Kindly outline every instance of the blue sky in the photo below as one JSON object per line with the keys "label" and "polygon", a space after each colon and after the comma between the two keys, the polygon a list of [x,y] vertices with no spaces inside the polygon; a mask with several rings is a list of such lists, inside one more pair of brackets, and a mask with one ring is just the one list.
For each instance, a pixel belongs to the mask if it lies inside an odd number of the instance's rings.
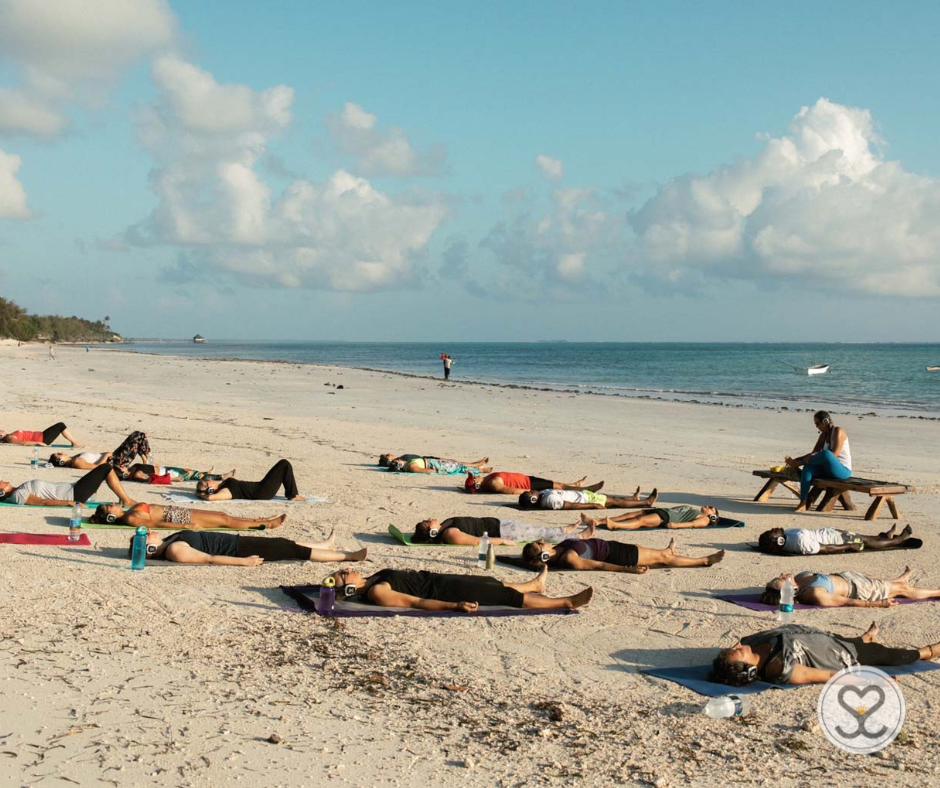
{"label": "blue sky", "polygon": [[461,9],[431,2],[330,4],[225,2],[169,3],[158,0],[0,0],[0,293],[33,311],[104,316],[126,335],[269,339],[434,340],[934,340],[940,327],[940,162],[937,145],[939,6],[908,3],[903,14],[876,3],[798,3],[777,7],[748,3],[479,3]]}

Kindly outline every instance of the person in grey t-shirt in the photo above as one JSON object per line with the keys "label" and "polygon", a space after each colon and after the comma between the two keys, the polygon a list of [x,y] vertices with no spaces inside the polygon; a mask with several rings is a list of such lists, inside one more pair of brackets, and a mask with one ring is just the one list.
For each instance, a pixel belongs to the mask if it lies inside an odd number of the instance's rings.
{"label": "person in grey t-shirt", "polygon": [[0,480],[0,500],[20,505],[41,506],[71,506],[76,502],[84,503],[90,500],[104,482],[115,493],[124,506],[131,506],[136,502],[126,494],[116,473],[111,465],[106,463],[93,469],[75,483],[62,482],[58,483],[42,479],[34,479],[15,486],[10,481]]}

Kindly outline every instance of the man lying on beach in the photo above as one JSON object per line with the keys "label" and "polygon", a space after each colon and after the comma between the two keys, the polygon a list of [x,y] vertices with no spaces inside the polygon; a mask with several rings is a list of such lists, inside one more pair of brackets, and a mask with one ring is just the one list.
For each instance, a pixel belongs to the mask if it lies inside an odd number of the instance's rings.
{"label": "man lying on beach", "polygon": [[587,476],[568,484],[521,473],[499,471],[490,473],[482,479],[476,479],[473,474],[468,475],[463,487],[467,493],[489,493],[518,495],[531,490],[539,491],[556,489],[561,490],[587,490],[595,493],[604,487],[603,481],[588,486],[584,485]]}
{"label": "man lying on beach", "polygon": [[[335,532],[331,533],[325,541],[318,543],[301,543],[278,537],[266,537],[248,536],[202,531],[184,530],[163,538],[159,534],[148,532],[146,558],[188,564],[203,564],[259,567],[264,561],[309,561],[314,562],[365,561],[367,554],[367,549],[350,552],[336,551],[335,546]],[[130,541],[129,556],[133,548],[133,537]]]}
{"label": "man lying on beach", "polygon": [[125,510],[120,504],[100,504],[90,519],[90,523],[103,525],[120,524],[135,527],[142,526],[153,529],[177,529],[182,525],[191,530],[214,529],[224,528],[235,530],[268,529],[278,528],[286,521],[287,514],[266,518],[246,518],[234,517],[221,512],[190,509],[184,507],[143,503],[137,503]]}
{"label": "man lying on beach", "polygon": [[896,598],[915,599],[927,599],[940,598],[940,589],[923,589],[910,584],[912,570],[908,565],[900,576],[891,580],[876,578],[858,572],[846,571],[830,574],[815,573],[806,571],[795,574],[782,574],[767,583],[765,592],[761,596],[761,603],[778,606],[780,599],[780,589],[788,578],[796,587],[795,600],[803,604],[824,607],[853,607],[886,608],[897,605]]}
{"label": "man lying on beach", "polygon": [[570,536],[582,526],[577,524],[559,527],[548,527],[490,517],[453,517],[440,521],[431,517],[416,524],[412,541],[419,544],[434,543],[458,545],[478,545],[482,536],[486,534],[493,545],[512,545],[541,539],[553,543],[563,541],[566,537],[575,538],[587,538],[594,535],[594,526],[588,526],[577,536]]}
{"label": "man lying on beach", "polygon": [[474,475],[490,471],[488,464],[490,458],[486,457],[474,462],[465,462],[453,459],[407,454],[396,457],[389,454],[384,454],[380,456],[379,464],[387,467],[389,471],[404,473],[425,473],[458,474],[467,473]]}
{"label": "man lying on beach", "polygon": [[922,540],[913,538],[910,524],[899,534],[895,534],[896,526],[892,525],[891,530],[872,536],[830,528],[817,529],[789,529],[775,528],[760,534],[758,547],[761,552],[782,555],[801,555],[830,554],[860,552],[864,550],[875,551],[898,549],[917,549],[922,546]]}
{"label": "man lying on beach", "polygon": [[771,683],[798,685],[825,683],[842,669],[855,665],[882,666],[897,666],[910,664],[919,660],[933,660],[940,656],[940,643],[913,649],[887,647],[875,642],[879,629],[875,623],[861,637],[849,638],[800,624],[791,624],[760,632],[743,638],[731,648],[722,650],[714,660],[710,680],[732,686],[745,686],[759,680]]}
{"label": "man lying on beach", "polygon": [[508,584],[488,576],[445,574],[426,571],[396,570],[386,568],[366,578],[358,572],[351,570],[340,570],[324,579],[324,585],[335,586],[338,597],[381,606],[440,611],[476,612],[479,606],[500,606],[531,609],[576,609],[589,603],[593,596],[593,588],[589,587],[574,595],[556,598],[545,597],[547,568],[543,568],[538,577],[526,583]]}
{"label": "man lying on beach", "polygon": [[669,567],[678,568],[711,566],[721,561],[725,555],[724,549],[699,559],[677,555],[674,538],[663,550],[650,549],[620,542],[595,538],[584,538],[579,540],[566,540],[554,546],[544,540],[533,542],[523,548],[522,559],[534,568],[545,566],[584,571],[602,571],[643,574],[651,567]]}
{"label": "man lying on beach", "polygon": [[633,530],[664,527],[669,529],[700,528],[717,524],[720,516],[718,509],[712,506],[697,507],[686,505],[674,506],[676,507],[646,509],[636,512],[629,512],[618,516],[595,520],[582,513],[581,518],[582,524],[602,525],[611,530]]}
{"label": "man lying on beach", "polygon": [[252,500],[272,500],[283,486],[285,498],[291,501],[305,501],[305,497],[300,495],[294,477],[292,465],[287,459],[281,459],[270,469],[260,482],[248,482],[229,477],[219,483],[215,483],[205,479],[198,482],[196,492],[199,497],[209,501],[241,499]]}
{"label": "man lying on beach", "polygon": [[631,497],[606,495],[588,490],[567,490],[553,489],[540,491],[528,490],[519,496],[518,503],[521,508],[560,509],[633,509],[653,506],[658,496],[658,492],[655,488],[647,498],[640,500],[640,489],[639,487]]}
{"label": "man lying on beach", "polygon": [[10,432],[0,431],[0,443],[30,446],[49,446],[60,436],[66,440],[75,448],[81,447],[68,430],[64,422],[60,422],[42,431],[17,430]]}
{"label": "man lying on beach", "polygon": [[105,464],[93,469],[75,483],[56,483],[46,480],[36,479],[25,482],[16,487],[8,481],[0,480],[0,500],[21,505],[42,506],[72,506],[76,502],[84,503],[93,497],[103,482],[116,494],[123,505],[132,506],[135,502],[126,494],[116,473],[110,465]]}

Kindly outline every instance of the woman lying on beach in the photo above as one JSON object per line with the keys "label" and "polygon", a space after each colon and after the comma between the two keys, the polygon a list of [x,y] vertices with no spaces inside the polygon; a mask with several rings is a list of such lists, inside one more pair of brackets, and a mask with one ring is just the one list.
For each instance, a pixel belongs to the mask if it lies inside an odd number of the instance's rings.
{"label": "woman lying on beach", "polygon": [[831,574],[804,572],[794,574],[783,574],[767,583],[765,592],[761,596],[762,604],[779,605],[781,587],[789,577],[796,587],[795,600],[803,604],[824,607],[852,607],[887,608],[897,605],[896,598],[915,599],[925,599],[940,598],[940,589],[925,589],[912,586],[910,582],[912,571],[908,565],[900,576],[891,580],[876,578],[857,572],[847,571]]}
{"label": "woman lying on beach", "polygon": [[279,528],[286,520],[287,514],[266,518],[241,518],[214,511],[189,509],[184,507],[143,503],[137,503],[125,510],[120,504],[105,504],[99,505],[89,521],[94,524],[120,524],[135,527],[143,526],[152,529],[171,529],[176,530],[182,525],[191,530],[216,529],[221,528],[236,530],[269,529]]}
{"label": "woman lying on beach", "polygon": [[179,482],[208,480],[213,481],[223,481],[234,476],[235,469],[223,474],[214,474],[211,469],[207,471],[200,471],[192,469],[174,466],[158,466],[137,463],[120,473],[122,480],[149,483],[156,477],[168,477],[170,481]]}
{"label": "woman lying on beach", "polygon": [[620,542],[595,538],[585,538],[578,540],[566,540],[554,546],[543,540],[530,543],[523,548],[521,559],[534,568],[545,566],[585,571],[604,571],[643,574],[651,567],[661,566],[678,568],[711,566],[721,561],[725,555],[724,550],[699,558],[684,557],[676,554],[674,538],[669,543],[667,548],[660,550],[650,549]]}
{"label": "woman lying on beach", "polygon": [[852,476],[852,460],[848,437],[844,428],[834,426],[831,415],[825,411],[819,411],[813,416],[816,427],[820,434],[812,451],[800,457],[794,458],[788,456],[784,459],[788,466],[800,469],[800,501],[796,512],[806,512],[808,508],[808,500],[813,478],[844,480]]}
{"label": "woman lying on beach", "polygon": [[913,649],[887,647],[875,642],[879,629],[875,623],[860,637],[849,638],[799,624],[790,624],[744,637],[731,648],[722,650],[714,660],[710,680],[732,686],[744,686],[758,680],[778,684],[802,685],[824,683],[844,668],[855,665],[882,666],[897,666],[910,664],[919,660],[932,660],[940,656],[940,643]]}
{"label": "woman lying on beach", "polygon": [[0,431],[0,443],[31,446],[49,446],[60,436],[66,440],[75,448],[81,447],[70,433],[62,421],[42,431],[36,431],[20,430],[9,432]]}
{"label": "woman lying on beach", "polygon": [[48,461],[56,467],[68,467],[83,470],[89,470],[106,463],[111,464],[125,481],[129,479],[125,466],[129,463],[140,453],[149,458],[150,449],[146,434],[136,431],[128,435],[114,452],[97,453],[93,452],[85,452],[71,456],[63,452],[53,453]]}
{"label": "woman lying on beach", "polygon": [[872,536],[830,528],[817,529],[787,529],[775,528],[762,533],[759,538],[758,547],[761,552],[780,555],[804,555],[850,553],[864,550],[875,551],[898,549],[917,549],[922,546],[922,540],[913,538],[911,526],[907,525],[900,534],[895,534],[896,526],[892,525],[891,530]]}
{"label": "woman lying on beach", "polygon": [[458,474],[467,473],[475,475],[491,470],[487,465],[489,458],[483,458],[475,462],[464,462],[452,459],[407,454],[396,457],[384,453],[380,458],[379,464],[383,465],[383,459],[388,470],[401,473],[427,473]]}
{"label": "woman lying on beach", "polygon": [[720,516],[718,509],[712,506],[697,507],[686,505],[674,506],[676,507],[646,509],[600,520],[595,520],[582,513],[581,518],[582,524],[604,525],[608,530],[633,530],[664,527],[669,529],[700,528],[717,524]]}
{"label": "woman lying on beach", "polygon": [[9,482],[0,480],[0,497],[3,501],[22,505],[43,506],[71,506],[76,502],[84,503],[93,497],[103,482],[115,493],[124,506],[132,506],[135,502],[126,494],[116,473],[110,465],[105,464],[93,469],[75,483],[56,483],[40,479],[28,481],[16,487]]}
{"label": "woman lying on beach", "polygon": [[524,492],[519,496],[518,503],[521,508],[560,509],[631,509],[649,507],[654,504],[658,496],[658,492],[655,488],[647,498],[640,500],[640,487],[630,497],[606,495],[588,490],[565,490],[553,489],[540,491],[532,490]]}
{"label": "woman lying on beach", "polygon": [[465,491],[469,493],[489,493],[518,495],[531,490],[539,491],[556,489],[561,490],[587,490],[595,493],[604,487],[604,481],[588,486],[584,485],[587,476],[571,483],[559,482],[525,474],[499,471],[491,473],[482,479],[476,479],[472,474],[467,477],[464,486]]}
{"label": "woman lying on beach", "polygon": [[[267,561],[304,561],[319,562],[362,561],[366,559],[367,549],[350,552],[336,551],[334,531],[324,542],[308,544],[277,537],[263,537],[236,535],[203,531],[184,530],[163,538],[158,534],[148,531],[147,542],[147,558],[189,564],[202,564],[248,566],[258,566]],[[133,539],[131,537],[129,555],[133,548]]]}
{"label": "woman lying on beach", "polygon": [[557,598],[545,597],[547,569],[543,568],[538,577],[526,583],[508,584],[488,576],[445,574],[423,571],[383,569],[365,579],[361,573],[351,570],[340,570],[324,579],[324,585],[334,585],[340,598],[355,598],[360,602],[389,607],[400,607],[434,611],[453,611],[474,613],[480,605],[535,609],[576,609],[589,603],[593,596],[593,588],[589,587],[574,595]]}
{"label": "woman lying on beach", "polygon": [[[577,525],[558,527],[547,527],[489,517],[452,517],[441,522],[433,518],[426,519],[416,524],[412,542],[420,544],[433,543],[459,545],[478,545],[482,536],[486,534],[493,545],[509,545],[541,539],[551,543],[560,542],[573,533],[581,526]],[[570,538],[586,538],[593,536],[594,530],[593,526],[588,526],[578,535]]]}
{"label": "woman lying on beach", "polygon": [[260,482],[248,482],[229,477],[217,484],[204,479],[197,483],[196,493],[200,497],[209,501],[238,499],[255,500],[269,500],[274,498],[283,486],[285,498],[291,501],[305,501],[305,497],[300,495],[295,480],[291,463],[285,459],[281,459],[271,468]]}

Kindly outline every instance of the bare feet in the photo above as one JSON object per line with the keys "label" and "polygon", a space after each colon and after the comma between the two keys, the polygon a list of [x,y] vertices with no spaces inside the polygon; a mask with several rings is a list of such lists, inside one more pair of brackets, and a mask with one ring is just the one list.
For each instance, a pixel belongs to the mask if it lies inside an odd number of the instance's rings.
{"label": "bare feet", "polygon": [[323,543],[326,546],[325,549],[335,549],[335,527],[333,527],[327,537]]}
{"label": "bare feet", "polygon": [[305,501],[307,500],[305,496],[301,495],[298,495],[294,497],[289,500],[299,502]]}
{"label": "bare feet", "polygon": [[722,561],[725,556],[726,552],[725,550],[721,550],[717,552],[706,557],[706,566],[711,566],[718,563]]}
{"label": "bare feet", "polygon": [[891,525],[890,529],[887,531],[879,533],[879,538],[893,538],[896,534],[897,523]]}
{"label": "bare feet", "polygon": [[532,581],[533,585],[533,593],[545,594],[547,586],[546,582],[548,574],[548,565],[543,565],[539,575]]}
{"label": "bare feet", "polygon": [[629,499],[632,500],[638,501],[640,498],[641,487],[639,486],[638,486],[635,491],[633,495]]}
{"label": "bare feet", "polygon": [[898,579],[899,580],[905,583],[909,583],[911,577],[913,572],[910,566],[906,566],[901,574]]}
{"label": "bare feet", "polygon": [[574,487],[581,487],[588,477],[586,476],[580,479],[573,482],[571,486]]}
{"label": "bare feet", "polygon": [[233,468],[233,469],[226,473],[222,475],[222,477],[221,481],[223,481],[230,478],[234,478],[234,477],[236,473],[236,469]]}
{"label": "bare feet", "polygon": [[806,513],[808,510],[808,504],[802,501],[794,511],[797,513]]}
{"label": "bare feet", "polygon": [[269,518],[265,521],[265,525],[267,529],[275,529],[281,527],[287,519],[287,513],[275,517]]}
{"label": "bare feet", "polygon": [[358,562],[365,561],[367,556],[367,548],[363,548],[363,549],[356,551],[348,553],[346,560]]}
{"label": "bare feet", "polygon": [[655,503],[658,498],[658,489],[654,488],[651,494],[646,500],[646,505],[651,506]]}
{"label": "bare feet", "polygon": [[911,537],[913,533],[912,528],[909,524],[901,531],[900,536],[906,538]]}
{"label": "bare feet", "polygon": [[595,525],[592,521],[588,526],[583,529],[579,535],[579,538],[586,539],[593,538],[597,529]]}
{"label": "bare feet", "polygon": [[926,658],[930,660],[937,659],[940,655],[940,643],[936,644],[933,644],[927,647],[926,648],[927,654]]}
{"label": "bare feet", "polygon": [[592,525],[596,524],[594,520],[587,514],[582,512],[580,515],[580,523],[585,526]]}
{"label": "bare feet", "polygon": [[576,609],[586,605],[592,600],[594,593],[593,587],[589,587],[571,597],[570,598],[570,609]]}
{"label": "bare feet", "polygon": [[672,538],[667,546],[664,550],[664,552],[675,554],[675,545],[676,543],[675,538]]}
{"label": "bare feet", "polygon": [[876,642],[875,641],[880,631],[880,628],[876,622],[872,622],[872,623],[868,630],[861,636],[861,641],[868,643]]}

